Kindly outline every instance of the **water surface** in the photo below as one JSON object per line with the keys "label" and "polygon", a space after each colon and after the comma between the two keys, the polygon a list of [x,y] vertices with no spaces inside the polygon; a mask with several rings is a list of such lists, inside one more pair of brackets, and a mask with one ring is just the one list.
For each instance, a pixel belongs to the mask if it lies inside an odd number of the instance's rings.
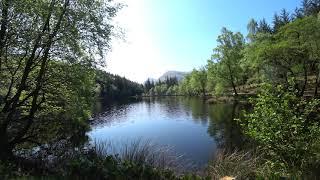
{"label": "water surface", "polygon": [[233,120],[238,115],[240,107],[238,104],[221,104],[209,105],[199,98],[173,97],[168,97],[164,98],[149,98],[138,101],[115,104],[100,107],[100,112],[94,119],[92,126],[92,131],[88,133],[92,140],[119,142],[124,140],[128,141],[140,139],[147,139],[159,145],[169,145],[178,154],[182,154],[196,164],[205,165],[219,148],[237,148],[242,142],[239,128]]}

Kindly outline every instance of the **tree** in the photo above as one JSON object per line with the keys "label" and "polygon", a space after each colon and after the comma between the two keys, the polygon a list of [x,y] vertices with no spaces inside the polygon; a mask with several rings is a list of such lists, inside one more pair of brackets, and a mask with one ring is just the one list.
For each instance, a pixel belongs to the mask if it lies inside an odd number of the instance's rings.
{"label": "tree", "polygon": [[194,69],[191,73],[190,85],[192,89],[196,94],[201,94],[204,98],[206,94],[207,80],[207,73],[205,68],[202,68],[199,70]]}
{"label": "tree", "polygon": [[[303,77],[303,82],[300,86],[298,90],[300,91],[300,96],[304,95],[305,90],[308,82],[308,75],[318,74],[319,70],[317,67],[320,61],[319,51],[320,51],[319,47],[320,43],[319,39],[320,37],[320,33],[316,29],[320,28],[320,21],[315,17],[307,17],[303,19],[299,19],[291,23],[284,27],[279,34],[281,41],[280,43],[288,45],[290,47],[290,51],[291,57],[288,59],[294,62],[296,66],[300,66],[300,68],[294,68],[293,71],[297,72],[297,75]],[[316,82],[316,86],[318,86],[318,79]],[[295,54],[294,58],[292,54]],[[299,84],[299,82],[296,83]]]}
{"label": "tree", "polygon": [[286,11],[288,10],[282,9],[280,14],[279,16],[276,12],[273,19],[273,32],[275,33],[279,31],[281,27],[282,27],[287,24],[291,21],[290,18],[290,14]]}
{"label": "tree", "polygon": [[190,95],[188,96],[194,95],[193,91],[192,90],[190,81],[191,79],[191,73],[189,74],[187,74],[180,84],[179,87],[179,93],[185,95]]}
{"label": "tree", "polygon": [[320,9],[320,0],[303,0],[302,3],[302,11],[305,16],[316,15],[319,13]]}
{"label": "tree", "polygon": [[216,73],[217,72],[216,68],[216,66],[217,68],[216,63],[212,62],[214,61],[208,60],[206,67],[207,71],[207,85],[209,92],[213,92],[214,93],[216,85],[218,84],[216,83],[219,83],[218,77]]}
{"label": "tree", "polygon": [[284,25],[290,23],[291,21],[290,15],[288,11],[286,9],[282,9],[281,11],[280,18],[281,16],[281,20]]}
{"label": "tree", "polygon": [[[319,32],[315,29],[319,29],[319,21],[314,17],[307,17],[302,19],[298,19],[282,28],[278,33],[262,41],[257,49],[250,52],[258,52],[256,56],[264,60],[266,70],[268,65],[269,66],[268,70],[273,69],[272,73],[270,73],[274,80],[279,81],[288,85],[291,78],[295,82],[295,86],[301,96],[303,95],[307,85],[309,75],[318,74],[317,64],[319,63],[319,36]],[[316,84],[318,84],[317,80]]]}
{"label": "tree", "polygon": [[147,81],[145,81],[144,86],[145,92],[148,92],[153,86],[154,88],[154,84],[152,80],[151,82],[150,79],[147,79]]}
{"label": "tree", "polygon": [[217,63],[215,68],[217,72],[216,73],[218,78],[227,82],[232,88],[236,97],[238,94],[236,87],[237,83],[240,81],[241,77],[241,69],[240,64],[241,60],[243,57],[242,51],[244,48],[245,42],[242,34],[238,32],[239,33],[234,33],[230,31],[225,28],[222,29],[222,34],[218,36],[217,42],[218,40],[218,45],[214,50],[211,61]]}
{"label": "tree", "polygon": [[249,32],[247,37],[251,42],[254,41],[255,37],[258,32],[259,26],[258,28],[258,23],[253,19],[251,19],[248,24],[247,27],[248,32]]}
{"label": "tree", "polygon": [[296,8],[294,13],[292,19],[300,19],[304,17],[304,14],[302,9],[298,8]]}
{"label": "tree", "polygon": [[261,33],[272,33],[272,29],[269,24],[268,24],[264,18],[259,22],[258,32]]}
{"label": "tree", "polygon": [[1,89],[0,102],[0,159],[7,158],[12,154],[12,150],[20,144],[31,140],[36,141],[33,137],[36,128],[35,123],[41,113],[41,107],[46,101],[48,94],[45,88],[52,77],[50,72],[55,71],[52,66],[51,62],[64,63],[64,65],[79,64],[90,67],[100,64],[101,61],[96,61],[97,57],[104,58],[104,52],[108,49],[113,27],[110,23],[110,19],[115,16],[118,6],[111,5],[110,1],[106,2],[97,0],[82,1],[72,0],[45,0],[33,1],[23,0],[19,1],[3,0],[1,8],[0,53],[0,85]]}
{"label": "tree", "polygon": [[[97,90],[97,93],[98,97],[103,99],[104,100],[117,100],[122,98],[126,98],[132,96],[141,95],[143,92],[143,87],[142,85],[135,82],[133,82],[123,77],[122,77],[108,73],[102,70],[95,70],[96,74],[96,76],[95,80],[98,87],[100,87],[98,92]],[[150,85],[151,87],[151,83],[149,80]]]}

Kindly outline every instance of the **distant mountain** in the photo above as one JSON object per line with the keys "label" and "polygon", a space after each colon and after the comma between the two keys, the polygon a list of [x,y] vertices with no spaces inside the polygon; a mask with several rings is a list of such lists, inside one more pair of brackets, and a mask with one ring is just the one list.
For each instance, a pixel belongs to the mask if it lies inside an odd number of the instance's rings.
{"label": "distant mountain", "polygon": [[167,77],[168,78],[172,78],[176,77],[178,81],[180,81],[184,79],[184,77],[188,74],[187,72],[173,71],[168,71],[165,73],[157,79],[153,78],[148,78],[146,81],[148,80],[155,83],[159,81],[159,80],[161,81],[165,81]]}
{"label": "distant mountain", "polygon": [[165,79],[168,78],[173,78],[175,77],[179,80],[177,81],[181,81],[187,74],[186,72],[174,71],[168,71],[162,75],[159,79],[161,81],[167,80]]}

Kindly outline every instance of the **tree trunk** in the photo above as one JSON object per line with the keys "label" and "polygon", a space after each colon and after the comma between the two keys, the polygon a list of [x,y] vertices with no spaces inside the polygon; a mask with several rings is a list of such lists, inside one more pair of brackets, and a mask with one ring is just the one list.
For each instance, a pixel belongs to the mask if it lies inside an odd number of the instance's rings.
{"label": "tree trunk", "polygon": [[205,97],[206,96],[206,92],[205,88],[202,88],[202,96]]}
{"label": "tree trunk", "polygon": [[13,151],[12,145],[11,147],[8,141],[7,134],[4,132],[0,132],[0,160],[5,161],[11,159],[13,156],[13,154],[12,149]]}
{"label": "tree trunk", "polygon": [[234,81],[233,72],[232,73],[230,65],[227,65],[228,67],[230,78],[231,83],[234,91],[234,95],[237,96],[238,96],[238,95],[235,85]]}
{"label": "tree trunk", "polygon": [[[47,64],[49,56],[49,54],[53,41],[53,39],[57,34],[64,16],[66,12],[67,7],[69,4],[69,0],[66,0],[64,5],[64,9],[62,13],[60,15],[58,21],[55,26],[53,31],[49,36],[48,42],[46,43],[45,48],[44,54],[42,60],[40,68],[40,71],[36,79],[36,87],[33,93],[31,105],[31,110],[30,108],[29,114],[26,119],[27,123],[23,128],[17,135],[13,140],[12,142],[14,145],[20,141],[26,134],[30,128],[33,123],[33,119],[35,114],[39,107],[40,107],[41,103],[38,103],[38,98],[40,94],[40,91],[43,85],[43,79],[45,75],[47,68]],[[52,7],[53,7],[55,1],[51,1],[53,2]],[[52,12],[53,11],[50,11],[50,17]]]}
{"label": "tree trunk", "polygon": [[319,84],[319,81],[320,71],[316,78],[315,89],[314,93],[314,97],[317,97]]}
{"label": "tree trunk", "polygon": [[0,71],[1,73],[2,65],[2,59],[3,49],[5,45],[6,34],[8,22],[8,18],[9,2],[10,4],[9,0],[5,0],[7,1],[2,2],[3,5],[1,17],[1,21],[0,36]]}
{"label": "tree trunk", "polygon": [[239,96],[238,95],[234,82],[232,80],[232,85],[234,92],[235,96]]}
{"label": "tree trunk", "polygon": [[304,60],[304,83],[301,90],[300,94],[301,98],[304,94],[304,92],[306,88],[308,79],[307,76],[308,75],[307,72],[306,62]]}

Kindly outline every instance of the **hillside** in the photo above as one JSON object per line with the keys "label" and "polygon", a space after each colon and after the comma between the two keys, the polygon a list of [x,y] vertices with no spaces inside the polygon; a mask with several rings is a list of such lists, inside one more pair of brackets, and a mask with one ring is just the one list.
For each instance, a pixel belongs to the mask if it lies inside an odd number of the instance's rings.
{"label": "hillside", "polygon": [[166,80],[166,78],[172,78],[176,77],[178,80],[179,81],[180,81],[184,78],[187,73],[186,72],[174,71],[168,71],[165,73],[161,76],[160,76],[159,80],[162,81]]}

